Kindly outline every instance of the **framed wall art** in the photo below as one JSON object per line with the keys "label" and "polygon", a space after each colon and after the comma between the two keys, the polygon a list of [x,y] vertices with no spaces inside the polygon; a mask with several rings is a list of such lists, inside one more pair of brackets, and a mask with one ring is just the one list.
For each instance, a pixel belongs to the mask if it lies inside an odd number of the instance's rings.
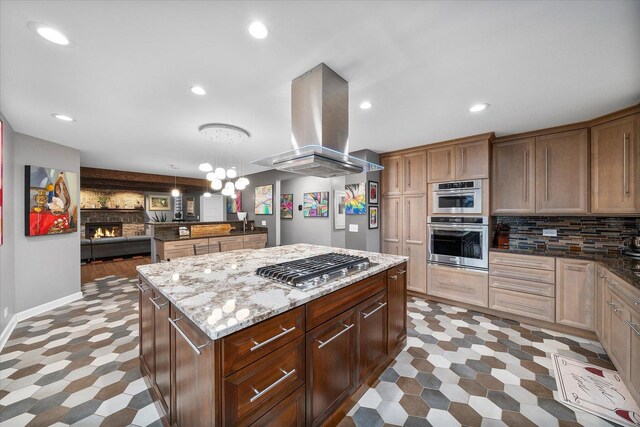
{"label": "framed wall art", "polygon": [[360,183],[358,184],[347,184],[345,187],[346,198],[345,199],[345,215],[366,215],[366,210],[365,183]]}
{"label": "framed wall art", "polygon": [[374,181],[368,181],[368,192],[367,190],[368,198],[368,204],[378,204],[378,182]]}
{"label": "framed wall art", "polygon": [[329,204],[329,192],[312,192],[308,193],[304,193],[303,208],[303,217],[328,217],[329,215],[328,202]]}
{"label": "framed wall art", "polygon": [[79,182],[78,173],[65,171],[53,168],[25,165],[25,236],[51,235],[77,232],[78,220]]}
{"label": "framed wall art", "polygon": [[379,211],[377,206],[369,206],[368,208],[369,224],[368,228],[371,229],[375,229],[379,228]]}
{"label": "framed wall art", "polygon": [[345,210],[346,206],[345,205],[346,192],[343,190],[334,190],[334,229],[339,230],[345,229],[345,221],[346,223]]}
{"label": "framed wall art", "polygon": [[234,199],[228,196],[226,198],[226,212],[229,214],[236,214],[242,211],[242,190],[235,190],[236,198]]}
{"label": "framed wall art", "polygon": [[147,197],[147,209],[150,211],[168,211],[172,210],[171,195],[169,194],[149,194]]}
{"label": "framed wall art", "polygon": [[281,194],[280,205],[280,214],[282,219],[293,219],[293,194]]}
{"label": "framed wall art", "polygon": [[267,185],[265,186],[261,186],[255,187],[254,194],[254,213],[257,215],[269,215],[273,214],[273,185]]}

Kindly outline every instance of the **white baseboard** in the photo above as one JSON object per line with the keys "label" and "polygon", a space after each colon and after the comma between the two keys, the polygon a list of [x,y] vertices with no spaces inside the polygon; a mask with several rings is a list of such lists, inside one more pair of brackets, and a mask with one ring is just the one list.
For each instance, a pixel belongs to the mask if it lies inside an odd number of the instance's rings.
{"label": "white baseboard", "polygon": [[16,314],[15,317],[17,317],[17,322],[20,322],[29,318],[58,307],[73,302],[82,298],[83,296],[81,291],[58,299],[23,311]]}
{"label": "white baseboard", "polygon": [[1,353],[3,349],[9,339],[10,336],[17,324],[17,315],[13,315],[10,319],[7,325],[0,335],[0,351]]}

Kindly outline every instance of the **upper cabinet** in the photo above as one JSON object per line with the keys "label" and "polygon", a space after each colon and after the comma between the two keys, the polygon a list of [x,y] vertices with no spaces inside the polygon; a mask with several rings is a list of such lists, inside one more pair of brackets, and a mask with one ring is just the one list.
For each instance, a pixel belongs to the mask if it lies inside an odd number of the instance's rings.
{"label": "upper cabinet", "polygon": [[588,135],[587,128],[574,131],[564,132],[536,137],[536,213],[565,214],[586,214],[588,210],[589,191],[588,184],[588,172],[589,156]]}
{"label": "upper cabinet", "polygon": [[592,149],[591,154],[591,168],[592,190],[591,199],[593,214],[632,214],[640,212],[640,138],[638,134],[638,124],[640,116],[637,114],[592,127],[591,132]]}
{"label": "upper cabinet", "polygon": [[525,214],[535,212],[535,138],[527,138],[493,145],[492,178],[491,183],[492,213],[497,214]]}
{"label": "upper cabinet", "polygon": [[384,168],[381,174],[381,196],[390,195],[400,195],[403,191],[403,160],[402,155],[394,155],[392,156],[381,158],[381,164]]}
{"label": "upper cabinet", "polygon": [[492,213],[505,215],[538,214],[575,215],[588,213],[589,189],[588,169],[589,165],[589,145],[587,128],[578,130],[551,134],[497,143],[493,146],[492,205]]}
{"label": "upper cabinet", "polygon": [[428,176],[427,181],[430,183],[448,181],[476,179],[488,178],[489,164],[489,140],[484,138],[479,140],[438,147],[427,150],[427,164]]}
{"label": "upper cabinet", "polygon": [[426,192],[426,168],[426,150],[403,154],[404,182],[404,194],[421,194]]}

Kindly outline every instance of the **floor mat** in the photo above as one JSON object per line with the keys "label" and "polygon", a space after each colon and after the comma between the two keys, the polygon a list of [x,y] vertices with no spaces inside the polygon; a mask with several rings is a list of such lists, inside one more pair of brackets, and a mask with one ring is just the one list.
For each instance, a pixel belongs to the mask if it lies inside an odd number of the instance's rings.
{"label": "floor mat", "polygon": [[632,397],[616,371],[610,370],[562,356],[554,353],[552,357],[556,380],[558,385],[558,400],[571,408],[577,408],[624,426],[640,427],[640,409]]}

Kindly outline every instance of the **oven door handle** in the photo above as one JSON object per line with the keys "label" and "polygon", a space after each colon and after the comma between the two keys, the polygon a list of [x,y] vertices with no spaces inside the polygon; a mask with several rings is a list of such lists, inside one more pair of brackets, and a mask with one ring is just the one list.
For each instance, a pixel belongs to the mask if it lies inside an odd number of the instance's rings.
{"label": "oven door handle", "polygon": [[473,225],[451,224],[443,225],[437,224],[439,225],[432,225],[434,224],[429,222],[428,227],[433,230],[450,230],[454,229],[455,230],[464,229],[472,231],[483,231],[488,227],[483,225],[479,226]]}
{"label": "oven door handle", "polygon": [[480,191],[480,187],[467,187],[463,189],[437,189],[433,190],[434,194],[447,194],[454,193],[465,194],[469,193],[470,194],[475,194],[479,189]]}

